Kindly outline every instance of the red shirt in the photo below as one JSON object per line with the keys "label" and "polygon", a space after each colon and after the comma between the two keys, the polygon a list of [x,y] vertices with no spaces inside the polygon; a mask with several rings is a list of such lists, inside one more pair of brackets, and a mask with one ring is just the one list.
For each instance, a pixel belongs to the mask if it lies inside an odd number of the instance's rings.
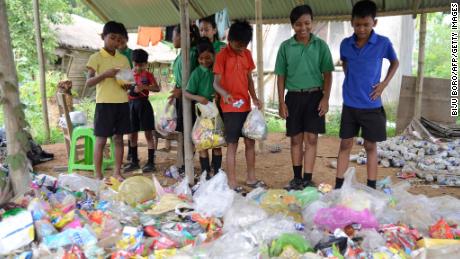
{"label": "red shirt", "polygon": [[[133,72],[133,76],[135,81],[137,85],[149,85],[156,84],[156,81],[153,75],[149,72],[145,70],[144,70],[139,73],[135,72]],[[148,98],[149,94],[149,90],[144,90],[139,93],[135,94],[129,94],[128,96],[129,100],[133,100],[143,98]]]}
{"label": "red shirt", "polygon": [[248,75],[255,67],[250,50],[245,49],[242,53],[236,53],[229,44],[217,54],[213,70],[215,74],[221,75],[221,79],[220,84],[225,91],[232,96],[235,102],[241,100],[245,101],[241,107],[234,107],[233,104],[226,104],[223,100],[222,96],[220,104],[223,112],[246,112],[251,110],[251,100],[248,87],[249,86]]}

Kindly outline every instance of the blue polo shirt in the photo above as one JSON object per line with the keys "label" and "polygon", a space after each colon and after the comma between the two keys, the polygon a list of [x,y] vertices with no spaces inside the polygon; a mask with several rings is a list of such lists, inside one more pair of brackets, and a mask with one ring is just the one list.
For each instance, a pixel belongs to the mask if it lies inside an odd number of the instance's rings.
{"label": "blue polo shirt", "polygon": [[370,95],[373,90],[373,86],[380,82],[383,59],[385,58],[391,61],[397,60],[397,56],[390,41],[387,37],[379,35],[373,30],[367,43],[361,48],[356,47],[356,35],[354,34],[350,37],[346,38],[341,42],[340,49],[340,56],[342,61],[346,62],[346,66],[345,79],[343,85],[343,100],[345,105],[351,107],[361,109],[367,109],[378,108],[382,106],[381,97],[372,102]]}

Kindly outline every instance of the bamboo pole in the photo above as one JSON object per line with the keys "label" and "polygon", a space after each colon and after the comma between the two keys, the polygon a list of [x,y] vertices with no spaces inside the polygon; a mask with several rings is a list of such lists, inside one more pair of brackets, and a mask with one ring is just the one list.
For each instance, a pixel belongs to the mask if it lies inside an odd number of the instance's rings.
{"label": "bamboo pole", "polygon": [[[8,155],[7,159],[9,166],[9,176],[11,180],[12,188],[12,193],[0,193],[0,205],[9,197],[14,195],[18,196],[26,192],[29,188],[31,167],[26,155],[27,150],[29,150],[28,135],[24,130],[25,124],[25,118],[22,106],[19,99],[18,81],[15,66],[8,23],[6,6],[5,1],[0,1],[0,47],[3,51],[0,60],[0,78],[1,102],[3,110],[6,133],[6,138],[8,143],[7,148]],[[8,191],[6,188],[2,191]]]}
{"label": "bamboo pole", "polygon": [[[181,32],[181,42],[182,64],[182,91],[184,91],[187,84],[190,72],[190,30],[189,7],[189,0],[180,0]],[[182,94],[183,109],[184,129],[183,138],[184,142],[184,146],[185,152],[184,151],[185,172],[190,184],[194,183],[193,155],[193,148],[191,138],[192,123],[191,112],[191,102]]]}
{"label": "bamboo pole", "polygon": [[38,0],[33,0],[34,18],[35,36],[37,53],[38,57],[39,67],[40,89],[41,96],[42,102],[42,115],[44,123],[45,131],[45,139],[49,144],[50,138],[50,129],[49,124],[47,103],[46,92],[45,66],[45,63],[42,43],[41,34],[40,17],[39,8],[39,4]]}
{"label": "bamboo pole", "polygon": [[416,82],[416,87],[414,113],[414,119],[420,119],[422,114],[421,114],[423,94],[424,69],[425,49],[426,30],[427,24],[427,13],[422,13],[420,17],[419,40],[418,66]]}
{"label": "bamboo pole", "polygon": [[[261,110],[264,115],[265,102],[264,93],[264,76],[263,53],[263,37],[262,32],[263,34],[262,28],[263,30],[262,21],[262,0],[255,0],[255,7],[256,13],[255,11],[256,24],[257,56],[257,89],[259,101],[261,102],[262,106]],[[259,152],[263,153],[264,147],[264,142],[259,140],[258,146]]]}

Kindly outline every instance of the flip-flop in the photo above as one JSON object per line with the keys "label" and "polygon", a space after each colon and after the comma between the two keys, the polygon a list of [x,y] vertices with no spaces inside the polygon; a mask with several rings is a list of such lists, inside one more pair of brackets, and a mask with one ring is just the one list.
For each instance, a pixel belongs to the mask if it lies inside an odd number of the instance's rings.
{"label": "flip-flop", "polygon": [[257,188],[261,187],[262,188],[266,188],[267,186],[263,181],[259,180],[255,181],[257,182],[251,183],[247,183],[246,181],[246,185],[251,188]]}

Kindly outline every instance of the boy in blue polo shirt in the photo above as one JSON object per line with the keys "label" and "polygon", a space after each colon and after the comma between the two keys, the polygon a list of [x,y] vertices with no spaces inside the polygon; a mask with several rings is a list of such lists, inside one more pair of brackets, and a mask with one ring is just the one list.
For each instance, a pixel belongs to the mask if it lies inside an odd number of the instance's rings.
{"label": "boy in blue polo shirt", "polygon": [[[357,2],[353,7],[351,23],[355,33],[342,41],[340,48],[340,54],[345,75],[343,87],[343,107],[341,120],[340,133],[341,142],[338,156],[336,184],[335,189],[341,188],[345,171],[348,167],[349,158],[353,143],[353,137],[357,136],[361,128],[367,158],[367,170],[368,176],[367,185],[375,189],[377,176],[377,142],[386,140],[386,117],[381,98],[381,94],[393,77],[398,67],[399,63],[391,42],[387,37],[379,35],[373,30],[377,23],[376,17],[377,7],[375,3],[368,0]],[[380,82],[383,58],[390,60],[390,66],[384,80]]]}

